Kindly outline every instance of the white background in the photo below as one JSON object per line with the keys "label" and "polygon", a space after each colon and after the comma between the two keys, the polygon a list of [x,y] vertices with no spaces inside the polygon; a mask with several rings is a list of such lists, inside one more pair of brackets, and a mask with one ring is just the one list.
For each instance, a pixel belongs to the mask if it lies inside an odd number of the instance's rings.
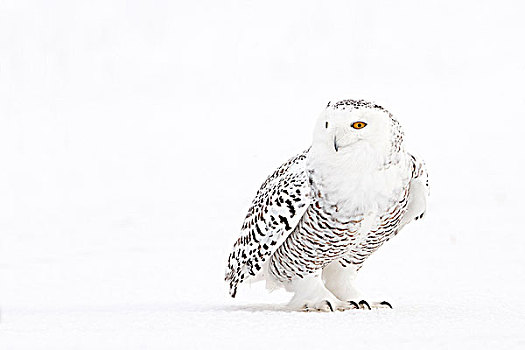
{"label": "white background", "polygon": [[[0,0],[0,348],[5,349],[57,349],[304,348],[310,346],[320,348],[521,348],[525,346],[524,208],[525,14],[523,1],[52,1]],[[226,259],[253,196],[264,179],[282,162],[309,146],[314,120],[328,101],[348,98],[370,99],[389,109],[404,126],[408,149],[426,159],[431,177],[431,196],[426,219],[410,225],[368,260],[358,280],[371,297],[390,300],[395,309],[324,314],[284,313],[282,306],[289,296],[281,290],[268,295],[261,284],[241,288],[235,300],[229,299],[223,277]]]}

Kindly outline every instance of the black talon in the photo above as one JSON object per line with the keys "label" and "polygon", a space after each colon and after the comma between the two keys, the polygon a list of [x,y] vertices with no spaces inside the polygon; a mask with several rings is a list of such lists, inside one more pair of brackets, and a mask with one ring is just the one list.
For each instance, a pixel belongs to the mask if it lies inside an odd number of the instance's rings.
{"label": "black talon", "polygon": [[354,306],[355,309],[359,309],[359,306],[356,302],[352,301],[348,301],[349,304],[353,306]]}
{"label": "black talon", "polygon": [[334,310],[331,304],[328,300],[325,300],[325,301],[330,309],[332,313]]}
{"label": "black talon", "polygon": [[388,302],[387,301],[384,301],[380,302],[380,305],[384,305],[389,307],[389,308],[393,309],[392,305]]}
{"label": "black talon", "polygon": [[371,310],[371,308],[368,302],[364,300],[362,300],[359,302],[359,306],[362,306],[364,310],[365,305],[367,309],[368,307],[368,310]]}

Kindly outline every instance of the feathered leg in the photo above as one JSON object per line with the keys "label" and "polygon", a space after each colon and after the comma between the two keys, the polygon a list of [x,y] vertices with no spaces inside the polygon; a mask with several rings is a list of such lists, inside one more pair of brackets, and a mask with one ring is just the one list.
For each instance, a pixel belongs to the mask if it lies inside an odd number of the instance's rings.
{"label": "feathered leg", "polygon": [[362,293],[355,287],[355,279],[357,275],[357,265],[349,265],[345,267],[336,260],[327,265],[323,270],[322,275],[323,280],[327,289],[331,291],[339,300],[360,300],[362,297]]}
{"label": "feathered leg", "polygon": [[385,301],[377,302],[368,302],[363,299],[363,295],[355,285],[355,279],[357,275],[358,266],[352,264],[344,267],[340,262],[336,260],[327,265],[323,270],[322,274],[322,278],[327,289],[340,300],[350,301],[358,304],[360,309],[383,308],[392,308],[391,304]]}
{"label": "feathered leg", "polygon": [[326,312],[339,310],[340,311],[357,308],[357,304],[340,300],[331,293],[325,286],[322,280],[320,270],[319,272],[302,277],[304,278],[296,277],[290,281],[284,283],[286,290],[295,293],[289,304],[289,307],[295,310],[306,311],[321,311]]}

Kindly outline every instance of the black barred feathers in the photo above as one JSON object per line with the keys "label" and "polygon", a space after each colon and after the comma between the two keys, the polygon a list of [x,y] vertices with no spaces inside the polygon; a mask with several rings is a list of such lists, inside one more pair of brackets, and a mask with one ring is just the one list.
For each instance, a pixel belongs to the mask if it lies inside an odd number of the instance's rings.
{"label": "black barred feathers", "polygon": [[261,269],[265,262],[297,225],[310,203],[310,190],[306,168],[306,155],[308,150],[292,158],[276,170],[263,184],[257,193],[254,199],[242,226],[240,237],[234,245],[233,252],[229,255],[227,270],[225,279],[230,283],[230,296],[235,297],[237,285],[247,279],[256,275]]}

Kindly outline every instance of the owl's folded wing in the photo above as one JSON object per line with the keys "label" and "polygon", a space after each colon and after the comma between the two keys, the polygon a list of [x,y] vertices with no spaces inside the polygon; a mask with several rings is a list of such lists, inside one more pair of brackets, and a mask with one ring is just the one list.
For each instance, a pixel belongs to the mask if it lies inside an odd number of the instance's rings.
{"label": "owl's folded wing", "polygon": [[235,297],[238,284],[257,275],[263,265],[296,227],[311,202],[309,181],[306,169],[306,159],[308,150],[292,158],[278,168],[262,185],[255,197],[242,226],[240,236],[233,246],[233,250],[229,256],[225,279],[229,284],[231,297]]}

